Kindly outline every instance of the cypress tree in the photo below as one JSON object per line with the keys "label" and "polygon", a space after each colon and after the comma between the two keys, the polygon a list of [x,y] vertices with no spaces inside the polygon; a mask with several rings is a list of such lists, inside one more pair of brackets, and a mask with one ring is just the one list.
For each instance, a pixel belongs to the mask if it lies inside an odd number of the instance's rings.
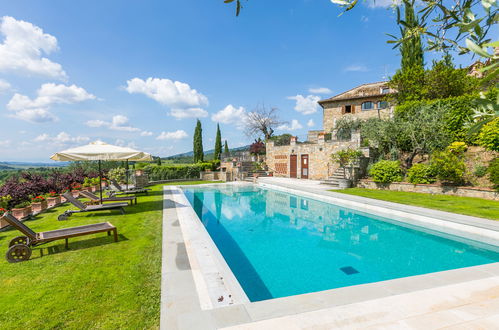
{"label": "cypress tree", "polygon": [[225,142],[224,147],[224,151],[225,155],[229,155],[230,151],[229,150],[228,144],[226,139]]}
{"label": "cypress tree", "polygon": [[202,140],[202,128],[200,120],[198,118],[193,138],[193,145],[194,161],[195,163],[204,161],[203,143]]}
{"label": "cypress tree", "polygon": [[410,68],[419,67],[424,68],[424,54],[420,35],[415,32],[416,28],[419,27],[419,22],[414,10],[414,0],[404,0],[405,21],[401,22],[403,27],[402,30],[402,36],[409,39],[403,41],[400,48],[401,54],[401,68],[403,72]]}
{"label": "cypress tree", "polygon": [[220,160],[221,155],[222,151],[221,133],[220,131],[219,124],[217,124],[217,128],[216,135],[214,151],[214,160]]}

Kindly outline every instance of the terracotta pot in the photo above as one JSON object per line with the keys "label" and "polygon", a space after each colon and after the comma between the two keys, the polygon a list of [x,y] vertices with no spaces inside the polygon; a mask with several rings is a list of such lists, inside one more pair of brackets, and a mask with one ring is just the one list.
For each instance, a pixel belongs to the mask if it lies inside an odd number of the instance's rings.
{"label": "terracotta pot", "polygon": [[39,213],[46,209],[47,209],[48,205],[47,201],[42,201],[44,202],[33,203],[31,204],[32,212],[35,213]]}
{"label": "terracotta pot", "polygon": [[78,190],[72,190],[71,193],[74,198],[78,198],[80,193],[80,191]]}
{"label": "terracotta pot", "polygon": [[28,206],[28,207],[16,209],[12,209],[12,215],[18,219],[19,220],[20,220],[27,217],[32,213],[32,209],[31,206]]}
{"label": "terracotta pot", "polygon": [[144,173],[144,171],[142,170],[136,170],[135,173],[136,176],[142,176]]}
{"label": "terracotta pot", "polygon": [[9,223],[5,220],[4,221],[4,217],[2,216],[0,216],[0,228],[2,228],[6,227]]}
{"label": "terracotta pot", "polygon": [[67,200],[64,196],[60,196],[60,202],[63,203],[67,202]]}
{"label": "terracotta pot", "polygon": [[49,207],[53,207],[59,205],[61,202],[61,196],[56,196],[58,197],[49,197],[47,198],[47,202]]}

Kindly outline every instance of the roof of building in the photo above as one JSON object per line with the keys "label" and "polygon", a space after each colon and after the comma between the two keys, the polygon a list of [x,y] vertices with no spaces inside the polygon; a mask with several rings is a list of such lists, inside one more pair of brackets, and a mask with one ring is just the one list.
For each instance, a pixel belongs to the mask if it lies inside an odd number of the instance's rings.
{"label": "roof of building", "polygon": [[[318,103],[321,105],[325,103],[343,100],[349,100],[370,97],[387,95],[382,93],[382,87],[386,87],[387,81],[383,81],[381,82],[369,83],[358,86],[342,93],[327,99],[321,100]],[[395,90],[390,89],[389,93],[391,94],[395,93]]]}

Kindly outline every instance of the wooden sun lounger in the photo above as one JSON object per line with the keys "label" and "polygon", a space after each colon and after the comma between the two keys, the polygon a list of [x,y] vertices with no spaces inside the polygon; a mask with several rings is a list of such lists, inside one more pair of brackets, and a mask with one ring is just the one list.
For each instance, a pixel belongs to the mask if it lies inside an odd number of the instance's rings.
{"label": "wooden sun lounger", "polygon": [[106,232],[110,235],[113,233],[115,242],[118,242],[118,235],[117,228],[108,222],[99,223],[88,225],[73,227],[50,231],[36,233],[23,223],[9,213],[4,214],[4,219],[12,226],[25,235],[26,236],[19,236],[11,240],[9,244],[9,248],[6,255],[8,262],[12,263],[24,261],[29,259],[32,253],[31,247],[32,247],[58,240],[64,239],[66,249],[69,249],[69,238],[93,234],[97,233]]}
{"label": "wooden sun lounger", "polygon": [[115,191],[111,191],[111,196],[117,194],[130,194],[145,193],[147,196],[149,191],[152,189],[144,188],[134,188],[124,189],[116,180],[112,179],[111,180],[111,184],[110,188]]}
{"label": "wooden sun lounger", "polygon": [[89,212],[95,212],[102,211],[118,209],[123,215],[125,212],[124,207],[128,205],[128,203],[116,203],[106,204],[90,205],[86,205],[81,202],[77,199],[73,197],[71,193],[67,192],[62,195],[71,203],[80,210],[67,210],[62,214],[58,215],[58,220],[65,220],[74,213]]}
{"label": "wooden sun lounger", "polygon": [[[103,198],[103,202],[107,202],[111,201],[118,202],[130,202],[132,205],[135,201],[135,204],[137,204],[137,197],[135,196],[126,196],[120,197],[114,196],[116,197],[109,197]],[[94,202],[100,202],[100,198],[96,195],[91,192],[87,191],[80,191],[80,194]]]}

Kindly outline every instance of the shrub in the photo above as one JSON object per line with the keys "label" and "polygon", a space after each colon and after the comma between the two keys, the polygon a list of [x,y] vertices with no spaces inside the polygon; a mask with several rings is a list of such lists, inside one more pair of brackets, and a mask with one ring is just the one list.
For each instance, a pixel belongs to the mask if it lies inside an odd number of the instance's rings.
{"label": "shrub", "polygon": [[477,165],[474,169],[474,174],[475,176],[480,178],[485,176],[487,173],[487,167],[482,165]]}
{"label": "shrub", "polygon": [[496,158],[490,162],[487,170],[489,174],[489,179],[493,184],[495,189],[499,191],[499,158]]}
{"label": "shrub", "polygon": [[415,184],[428,184],[436,182],[436,176],[435,169],[430,165],[421,163],[413,165],[408,171],[407,174],[409,182]]}
{"label": "shrub", "polygon": [[478,143],[482,146],[489,150],[499,151],[499,117],[498,117],[483,126],[478,136]]}
{"label": "shrub", "polygon": [[116,181],[121,183],[125,182],[126,178],[126,169],[121,167],[117,167],[119,168],[116,168],[109,170],[108,175],[109,178]]}
{"label": "shrub", "polygon": [[214,170],[219,166],[219,162],[200,163],[189,165],[150,165],[143,169],[149,173],[149,178],[154,181],[159,180],[187,179],[194,179],[200,177],[200,172],[209,169]]}
{"label": "shrub", "polygon": [[460,184],[464,183],[464,178],[466,170],[466,166],[464,162],[464,151],[463,146],[458,146],[454,143],[448,147],[447,147],[445,151],[435,152],[432,156],[431,165],[435,170],[437,174],[437,178],[445,182],[456,184]]}
{"label": "shrub", "polygon": [[375,182],[386,183],[397,182],[402,181],[403,177],[402,176],[402,171],[400,167],[400,161],[394,161],[382,160],[372,165],[369,174]]}

